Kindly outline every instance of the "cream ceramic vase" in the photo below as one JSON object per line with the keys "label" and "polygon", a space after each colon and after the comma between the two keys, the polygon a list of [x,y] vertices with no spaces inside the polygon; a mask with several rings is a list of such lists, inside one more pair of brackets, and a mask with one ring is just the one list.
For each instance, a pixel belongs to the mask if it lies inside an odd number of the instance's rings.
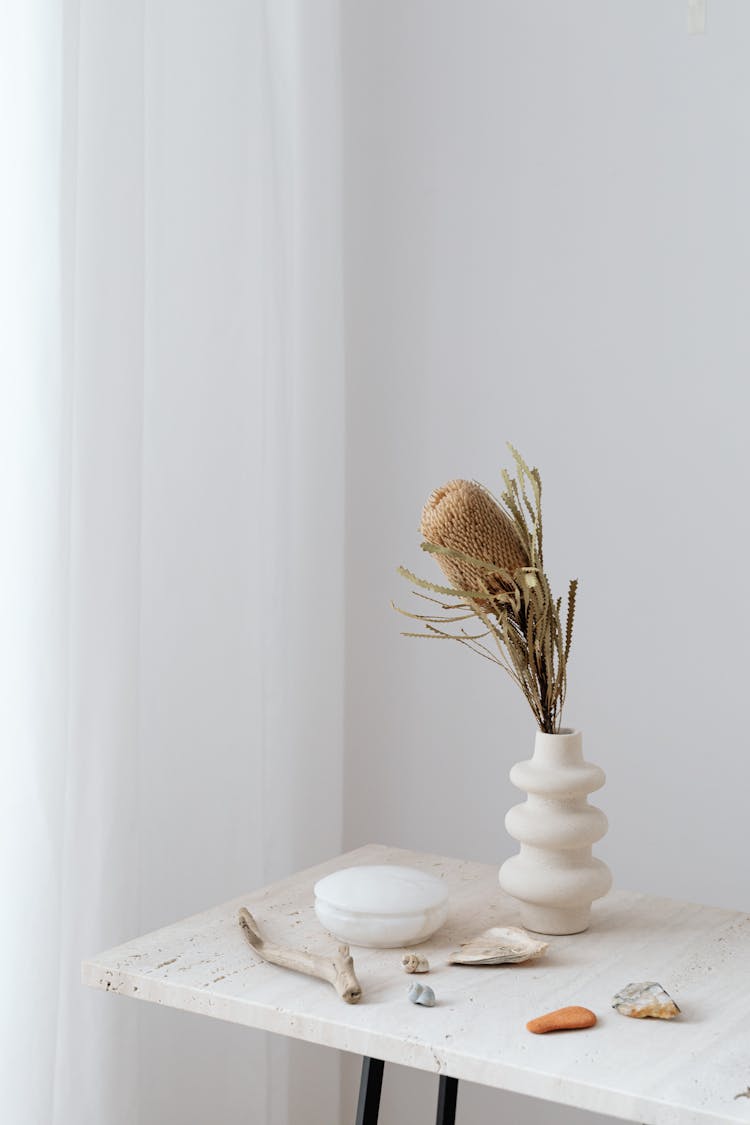
{"label": "cream ceramic vase", "polygon": [[509,810],[505,822],[507,830],[520,844],[519,853],[506,861],[500,869],[499,879],[502,889],[520,901],[522,923],[527,929],[545,934],[558,935],[578,933],[588,928],[592,901],[605,895],[611,886],[611,874],[605,863],[592,857],[592,845],[605,835],[608,823],[604,812],[588,804],[587,795],[605,785],[605,773],[598,767],[583,760],[581,732],[564,729],[558,734],[537,733],[533,758],[516,764],[510,771],[510,779],[516,787],[527,793],[527,800]]}

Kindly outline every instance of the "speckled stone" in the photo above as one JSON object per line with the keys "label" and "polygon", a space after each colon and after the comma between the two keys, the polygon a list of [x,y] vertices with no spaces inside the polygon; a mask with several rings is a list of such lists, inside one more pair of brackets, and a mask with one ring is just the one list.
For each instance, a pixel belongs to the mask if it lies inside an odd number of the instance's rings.
{"label": "speckled stone", "polygon": [[629,984],[618,992],[613,999],[612,1005],[621,1015],[641,1019],[646,1018],[671,1019],[680,1013],[680,1009],[660,984],[648,981]]}

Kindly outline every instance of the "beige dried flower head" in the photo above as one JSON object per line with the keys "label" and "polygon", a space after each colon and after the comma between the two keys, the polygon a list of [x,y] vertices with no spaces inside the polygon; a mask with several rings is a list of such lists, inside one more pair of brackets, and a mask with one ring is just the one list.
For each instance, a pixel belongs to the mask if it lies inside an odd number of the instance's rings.
{"label": "beige dried flower head", "polygon": [[[511,520],[482,485],[468,480],[452,480],[431,494],[422,512],[420,531],[427,543],[453,550],[501,568],[511,576],[520,568],[528,566],[530,561]],[[490,593],[509,588],[508,581],[464,560],[437,554],[436,560],[451,584],[458,590],[487,589]]]}
{"label": "beige dried flower head", "polygon": [[[568,660],[571,646],[577,587],[577,580],[569,582],[566,615],[562,616],[562,599],[553,597],[544,567],[541,496],[542,484],[538,469],[529,467],[518,452],[510,445],[516,472],[503,471],[504,490],[498,504],[487,490],[474,481],[454,480],[432,493],[421,515],[422,549],[434,556],[451,585],[437,585],[400,566],[399,573],[415,586],[415,594],[433,604],[432,613],[413,613],[394,606],[401,614],[420,623],[424,632],[406,632],[405,636],[454,641],[503,668],[522,691],[542,732],[558,733],[566,693]],[[481,631],[471,631],[463,624],[473,618]]]}

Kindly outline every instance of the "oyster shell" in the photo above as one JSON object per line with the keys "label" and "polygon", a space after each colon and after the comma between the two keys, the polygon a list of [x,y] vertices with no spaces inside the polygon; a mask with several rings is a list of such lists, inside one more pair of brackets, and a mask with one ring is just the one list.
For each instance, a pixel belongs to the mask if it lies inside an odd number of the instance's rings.
{"label": "oyster shell", "polygon": [[656,982],[635,982],[627,985],[614,996],[612,1006],[623,1015],[635,1018],[647,1018],[671,1019],[679,1013],[680,1009],[660,984]]}
{"label": "oyster shell", "polygon": [[466,942],[449,956],[449,963],[471,965],[496,965],[506,963],[520,963],[541,957],[546,951],[549,943],[539,941],[531,937],[526,931],[517,927],[492,927]]}

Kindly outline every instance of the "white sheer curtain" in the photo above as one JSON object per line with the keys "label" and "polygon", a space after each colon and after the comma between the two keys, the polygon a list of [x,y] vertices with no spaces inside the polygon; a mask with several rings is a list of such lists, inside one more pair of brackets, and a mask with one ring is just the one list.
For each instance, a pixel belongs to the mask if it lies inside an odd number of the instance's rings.
{"label": "white sheer curtain", "polygon": [[341,308],[338,6],[331,0],[7,0],[0,10],[0,286],[0,330],[2,773],[0,816],[3,909],[0,943],[6,978],[0,1021],[0,1116],[14,1125],[157,1125],[243,1119],[271,1123],[336,1121],[338,1088],[335,1059],[251,1032],[86,991],[78,984],[81,957],[335,852],[340,845],[342,752],[344,416]]}

